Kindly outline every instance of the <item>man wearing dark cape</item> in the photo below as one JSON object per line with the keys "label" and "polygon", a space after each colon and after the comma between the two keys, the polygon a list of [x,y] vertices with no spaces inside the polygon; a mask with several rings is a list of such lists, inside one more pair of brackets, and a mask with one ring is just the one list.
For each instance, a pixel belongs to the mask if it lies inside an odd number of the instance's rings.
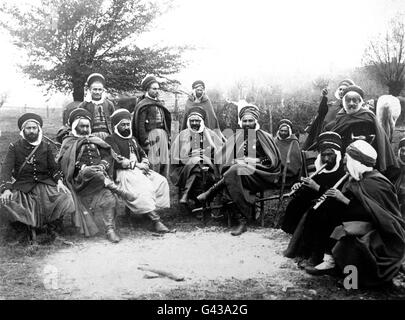
{"label": "man wearing dark cape", "polygon": [[280,153],[271,135],[265,131],[261,130],[258,122],[259,110],[255,105],[248,104],[241,108],[239,114],[242,130],[238,130],[234,135],[227,139],[226,143],[217,153],[215,157],[215,163],[220,165],[220,173],[224,176],[206,192],[198,196],[197,199],[202,202],[211,200],[216,193],[226,187],[227,194],[234,203],[236,208],[235,215],[239,223],[237,227],[231,234],[237,236],[241,234],[247,230],[247,222],[250,218],[251,207],[254,203],[256,193],[263,190],[273,187],[276,179],[280,173],[281,165]]}
{"label": "man wearing dark cape", "polygon": [[206,127],[214,131],[218,135],[223,138],[220,128],[219,123],[212,104],[209,98],[205,92],[205,85],[203,81],[199,80],[193,82],[192,87],[193,91],[186,101],[184,114],[183,121],[181,126],[181,130],[187,129],[187,125],[188,117],[190,110],[195,107],[199,107],[203,109],[206,113],[205,126]]}
{"label": "man wearing dark cape", "polygon": [[287,185],[291,186],[298,178],[302,165],[302,161],[301,152],[298,139],[295,134],[292,133],[292,122],[287,119],[282,119],[279,123],[279,128],[276,135],[275,142],[280,152],[282,164],[282,176],[285,170],[285,177]]}
{"label": "man wearing dark cape", "polygon": [[110,178],[112,174],[112,162],[115,156],[111,149],[111,146],[98,137],[91,135],[91,114],[86,110],[81,108],[77,108],[70,113],[69,122],[71,129],[71,133],[64,138],[58,158],[68,186],[75,202],[76,210],[74,217],[74,223],[85,236],[94,236],[99,230],[95,220],[101,220],[104,227],[108,239],[112,242],[118,242],[121,240],[115,232],[115,215],[116,199],[113,192],[125,199],[134,200],[134,196],[118,188]]}
{"label": "man wearing dark cape", "polygon": [[405,256],[405,223],[401,216],[398,200],[393,184],[379,172],[372,167],[376,164],[377,152],[371,145],[362,140],[357,140],[347,148],[345,159],[346,169],[350,176],[341,191],[334,189],[329,189],[325,194],[325,198],[335,202],[324,211],[321,206],[317,214],[318,224],[318,231],[322,231],[326,236],[330,231],[330,238],[325,240],[325,246],[323,262],[314,267],[310,266],[305,267],[307,272],[314,275],[330,274],[338,270],[343,271],[346,266],[351,266],[357,268],[358,284],[365,287],[382,285],[388,283],[396,276],[400,269]]}
{"label": "man wearing dark cape", "polygon": [[169,141],[171,126],[171,115],[169,111],[158,98],[159,83],[154,76],[148,75],[141,82],[142,89],[145,91],[145,95],[135,107],[132,123],[132,131],[134,136],[148,155],[149,161],[151,165],[151,169],[168,178],[170,158],[169,151]]}
{"label": "man wearing dark cape", "polygon": [[342,142],[343,150],[356,139],[360,139],[368,141],[376,150],[378,155],[377,160],[376,169],[383,173],[398,167],[397,160],[393,151],[387,135],[378,122],[374,114],[368,109],[363,107],[364,92],[359,86],[348,86],[343,93],[343,109],[337,113],[335,122],[329,123],[330,130],[339,133],[342,137]]}
{"label": "man wearing dark cape", "polygon": [[[183,204],[187,205],[189,197],[195,201],[197,195],[206,190],[206,186],[210,187],[219,178],[219,174],[217,166],[214,162],[214,157],[215,153],[223,144],[221,138],[212,130],[205,126],[206,114],[205,110],[199,107],[194,107],[189,110],[188,115],[187,128],[181,131],[173,143],[171,151],[172,157],[172,168],[170,177],[174,185],[182,188],[182,196],[179,202]],[[205,170],[206,181],[203,181],[203,170]]]}

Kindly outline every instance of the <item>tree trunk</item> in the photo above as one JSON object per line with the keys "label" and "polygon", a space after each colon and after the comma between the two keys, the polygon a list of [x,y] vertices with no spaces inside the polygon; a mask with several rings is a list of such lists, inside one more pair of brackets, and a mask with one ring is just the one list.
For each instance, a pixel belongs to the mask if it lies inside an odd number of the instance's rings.
{"label": "tree trunk", "polygon": [[77,81],[73,81],[73,97],[74,101],[78,101],[82,102],[84,99],[84,83],[81,81],[75,80]]}
{"label": "tree trunk", "polygon": [[405,83],[404,81],[400,81],[401,80],[397,81],[390,81],[387,85],[389,89],[389,94],[397,97],[398,96],[399,96],[404,87]]}

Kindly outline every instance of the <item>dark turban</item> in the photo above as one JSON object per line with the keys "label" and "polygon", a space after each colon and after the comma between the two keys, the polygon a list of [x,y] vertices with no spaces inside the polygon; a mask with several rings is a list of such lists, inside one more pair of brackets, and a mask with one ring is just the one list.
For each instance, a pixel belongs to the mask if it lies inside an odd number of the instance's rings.
{"label": "dark turban", "polygon": [[146,76],[141,82],[141,84],[142,90],[147,91],[152,84],[154,83],[158,83],[157,79],[154,76],[150,75],[148,76]]}
{"label": "dark turban", "polygon": [[200,107],[196,106],[197,107],[193,107],[189,110],[188,117],[189,118],[193,115],[197,115],[203,119],[205,122],[206,117],[206,113],[204,109]]}
{"label": "dark turban", "polygon": [[27,114],[23,114],[18,120],[18,127],[20,131],[25,123],[28,121],[33,121],[39,124],[40,128],[41,126],[42,128],[43,122],[42,118],[38,115],[34,113],[25,113]]}
{"label": "dark turban", "polygon": [[131,114],[128,110],[124,109],[117,109],[111,116],[111,122],[113,127],[114,127],[120,123],[123,119],[131,120]]}
{"label": "dark turban", "polygon": [[338,133],[331,131],[327,131],[322,133],[321,133],[318,138],[317,145],[317,149],[321,152],[326,149],[331,148],[335,150],[340,151],[341,150],[342,142],[341,137]]}
{"label": "dark turban", "polygon": [[87,78],[86,85],[89,87],[95,82],[97,81],[100,82],[105,86],[105,79],[103,75],[99,73],[94,73],[88,76],[90,77]]}
{"label": "dark turban", "polygon": [[243,107],[242,108],[239,113],[239,118],[242,120],[243,117],[248,114],[252,115],[257,121],[259,118],[260,112],[258,107],[254,105],[250,104],[249,104]]}
{"label": "dark turban", "polygon": [[69,118],[68,124],[71,126],[76,119],[80,118],[84,118],[90,120],[90,122],[92,122],[92,118],[90,112],[85,109],[81,108],[76,108],[70,113]]}
{"label": "dark turban", "polygon": [[364,92],[360,87],[355,85],[351,85],[344,89],[343,94],[343,96],[347,94],[348,92],[352,91],[356,92],[360,95],[363,100],[364,98]]}
{"label": "dark turban", "polygon": [[205,85],[203,81],[201,80],[198,80],[194,81],[192,85],[192,89],[194,89],[201,85],[205,90]]}

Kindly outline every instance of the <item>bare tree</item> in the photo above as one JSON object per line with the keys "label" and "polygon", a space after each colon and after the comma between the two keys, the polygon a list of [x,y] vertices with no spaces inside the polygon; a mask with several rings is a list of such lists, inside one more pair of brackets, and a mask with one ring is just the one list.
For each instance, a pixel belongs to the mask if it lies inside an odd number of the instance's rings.
{"label": "bare tree", "polygon": [[405,86],[405,24],[404,20],[405,16],[403,13],[398,15],[390,21],[388,29],[384,36],[380,36],[370,42],[364,53],[363,60],[363,64],[373,72],[382,83],[388,87],[389,93],[395,96],[398,96]]}

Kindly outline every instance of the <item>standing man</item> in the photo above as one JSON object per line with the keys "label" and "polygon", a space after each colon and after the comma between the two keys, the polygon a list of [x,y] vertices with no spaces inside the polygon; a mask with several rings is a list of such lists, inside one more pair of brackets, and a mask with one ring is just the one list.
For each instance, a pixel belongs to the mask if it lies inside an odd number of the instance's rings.
{"label": "standing man", "polygon": [[95,234],[99,231],[97,226],[94,220],[102,220],[108,240],[112,242],[118,242],[121,240],[115,232],[115,215],[116,199],[114,193],[126,200],[132,201],[135,200],[135,196],[116,186],[110,178],[113,160],[117,156],[111,151],[111,146],[98,137],[91,135],[91,114],[85,109],[79,108],[72,111],[69,118],[69,123],[71,127],[71,133],[64,138],[58,158],[68,186],[72,193],[76,207],[76,213],[74,217],[75,224],[85,236],[91,236]]}
{"label": "standing man", "polygon": [[[63,221],[63,217],[74,213],[75,209],[72,197],[69,191],[62,181],[63,175],[56,161],[49,143],[42,140],[42,119],[39,115],[32,113],[26,113],[17,120],[21,138],[14,143],[10,143],[8,151],[1,170],[0,181],[1,204],[11,221],[18,221],[34,229],[41,228],[45,225]],[[35,231],[32,236],[35,237]]]}
{"label": "standing man", "polygon": [[286,172],[286,179],[290,186],[293,182],[297,181],[298,176],[300,172],[302,164],[302,160],[300,148],[298,140],[296,136],[292,132],[292,122],[287,119],[282,119],[279,123],[279,128],[276,135],[275,142],[280,151],[282,166],[282,173],[287,165]]}
{"label": "standing man", "polygon": [[114,131],[112,135],[106,138],[106,141],[118,155],[118,160],[114,162],[114,177],[120,188],[136,196],[133,201],[125,200],[127,208],[134,214],[146,215],[153,223],[155,231],[161,233],[169,232],[169,229],[162,223],[159,215],[156,210],[170,207],[170,200],[169,187],[167,179],[149,168],[149,162],[145,153],[136,140],[132,135],[131,124],[131,115],[129,111],[125,109],[119,109],[113,113],[111,118]]}
{"label": "standing man", "polygon": [[134,136],[148,155],[149,161],[151,165],[151,169],[157,172],[167,178],[169,173],[170,156],[169,155],[169,141],[171,126],[171,115],[169,111],[158,98],[159,94],[159,84],[156,78],[152,75],[148,75],[141,81],[141,88],[145,91],[145,95],[135,107],[132,123],[132,131]]}
{"label": "standing man", "polygon": [[[175,140],[172,146],[172,159],[176,163],[172,165],[171,179],[174,185],[183,189],[182,196],[179,202],[187,205],[189,198],[196,200],[196,196],[205,190],[207,186],[211,186],[219,176],[218,168],[214,163],[214,154],[223,144],[221,138],[212,130],[205,126],[206,116],[205,110],[200,107],[194,107],[189,110],[187,120],[187,128],[181,131]],[[203,181],[204,170],[205,172],[206,181]]]}
{"label": "standing man", "polygon": [[215,131],[215,133],[225,140],[220,130],[219,123],[212,104],[209,98],[205,92],[205,86],[204,82],[200,80],[195,80],[192,85],[192,93],[188,98],[186,102],[184,116],[182,125],[181,130],[187,129],[188,114],[193,107],[200,107],[205,110],[206,115],[205,126],[210,129]]}
{"label": "standing man", "polygon": [[400,168],[396,171],[396,176],[394,180],[395,181],[394,183],[396,190],[399,202],[401,213],[403,218],[405,219],[405,138],[402,138],[399,143],[398,148],[398,160]]}
{"label": "standing man", "polygon": [[208,190],[197,197],[198,201],[210,201],[216,193],[225,188],[230,198],[235,204],[235,217],[238,221],[238,227],[230,233],[236,237],[247,231],[247,223],[250,218],[251,206],[254,204],[256,193],[272,186],[280,173],[281,165],[281,159],[279,150],[270,134],[260,129],[258,121],[259,115],[259,108],[254,105],[248,104],[241,108],[239,115],[242,130],[238,130],[233,136],[231,136],[215,156],[215,163],[220,164],[220,173],[224,176]]}
{"label": "standing man", "polygon": [[89,94],[85,97],[85,101],[79,104],[78,108],[82,108],[86,110],[91,114],[92,118],[92,134],[104,140],[107,136],[113,133],[111,125],[111,116],[115,109],[113,103],[107,99],[106,100],[105,85],[106,85],[104,76],[98,73],[93,73],[87,78],[86,85],[89,89]]}

